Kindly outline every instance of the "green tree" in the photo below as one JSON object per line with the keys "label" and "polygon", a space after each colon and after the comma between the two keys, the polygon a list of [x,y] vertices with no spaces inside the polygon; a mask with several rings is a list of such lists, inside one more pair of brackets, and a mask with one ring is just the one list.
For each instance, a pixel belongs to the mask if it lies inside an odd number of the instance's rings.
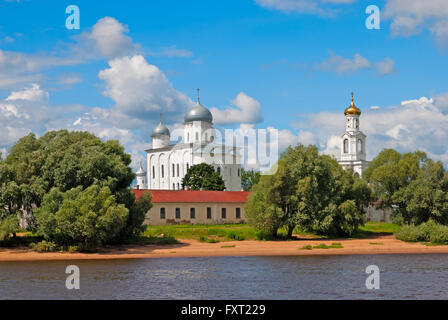
{"label": "green tree", "polygon": [[395,215],[401,216],[406,223],[420,224],[427,221],[432,220],[442,224],[448,224],[448,175],[440,161],[436,162],[428,158],[425,153],[420,151],[402,154],[394,150],[388,149],[382,151],[372,162],[366,171],[365,178],[373,188],[375,196],[379,201],[379,206],[385,208],[393,208]]}
{"label": "green tree", "polygon": [[256,171],[252,169],[250,170],[241,169],[241,180],[242,186],[244,191],[250,191],[254,185],[258,184],[260,180],[261,174],[259,171]]}
{"label": "green tree", "polygon": [[62,193],[58,188],[53,188],[44,198],[41,207],[37,210],[36,215],[39,226],[38,234],[44,237],[45,240],[54,242],[61,245],[76,245],[83,249],[91,249],[106,243],[117,237],[126,224],[129,214],[129,210],[122,204],[117,204],[115,198],[108,187],[101,187],[97,185],[93,185],[84,190],[81,186]]}
{"label": "green tree", "polygon": [[246,214],[250,223],[258,229],[268,232],[275,237],[279,227],[287,227],[289,238],[296,226],[303,230],[328,235],[352,235],[363,222],[363,210],[370,200],[370,190],[367,184],[351,173],[343,170],[336,160],[326,155],[319,155],[317,147],[313,146],[306,147],[300,144],[294,148],[290,147],[281,155],[276,173],[270,176],[262,176],[259,183],[250,197],[246,207]]}
{"label": "green tree", "polygon": [[213,166],[205,163],[191,166],[182,181],[182,187],[191,190],[204,190],[221,191],[225,190],[225,185],[223,180],[220,174],[214,170]]}
{"label": "green tree", "polygon": [[0,218],[25,210],[32,213],[34,206],[39,207],[45,195],[55,188],[64,193],[77,188],[84,190],[93,185],[108,188],[118,204],[123,204],[129,212],[128,218],[129,222],[125,224],[120,236],[129,236],[139,232],[141,225],[137,225],[146,212],[139,211],[151,205],[147,197],[144,197],[145,205],[136,205],[135,198],[130,186],[135,177],[130,167],[131,159],[130,155],[124,152],[124,148],[116,140],[103,141],[92,134],[87,132],[70,132],[66,130],[47,132],[39,139],[32,133],[20,139],[11,149],[9,154],[0,164]]}

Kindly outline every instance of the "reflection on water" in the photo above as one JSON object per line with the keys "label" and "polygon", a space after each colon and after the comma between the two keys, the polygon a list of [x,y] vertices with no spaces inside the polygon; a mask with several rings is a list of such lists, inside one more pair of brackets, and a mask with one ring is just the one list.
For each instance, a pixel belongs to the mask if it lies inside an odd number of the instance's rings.
{"label": "reflection on water", "polygon": [[[448,255],[370,255],[368,256],[320,256],[268,257],[222,257],[151,259],[134,260],[49,262],[16,262],[0,263],[0,299],[7,299],[448,299]],[[65,289],[65,267],[71,264],[79,265],[81,272],[81,290],[70,290]],[[381,271],[381,290],[369,290],[365,288],[366,267],[373,264],[378,265]]]}

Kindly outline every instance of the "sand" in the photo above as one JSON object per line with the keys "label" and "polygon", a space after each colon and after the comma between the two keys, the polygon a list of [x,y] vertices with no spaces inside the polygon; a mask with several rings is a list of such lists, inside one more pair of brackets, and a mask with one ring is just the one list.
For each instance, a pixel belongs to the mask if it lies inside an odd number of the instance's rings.
{"label": "sand", "polygon": [[[193,240],[180,240],[180,243],[172,245],[147,245],[143,246],[131,245],[116,247],[106,247],[95,253],[39,253],[26,248],[0,248],[0,262],[17,261],[89,260],[127,259],[150,258],[200,257],[223,256],[286,256],[309,255],[356,255],[365,254],[369,255],[376,254],[413,254],[448,253],[448,246],[426,246],[420,243],[408,243],[397,240],[391,235],[363,239],[341,239],[281,241],[234,241],[215,243],[203,243]],[[344,248],[301,250],[302,246],[324,244],[330,245],[334,242],[341,243]]]}

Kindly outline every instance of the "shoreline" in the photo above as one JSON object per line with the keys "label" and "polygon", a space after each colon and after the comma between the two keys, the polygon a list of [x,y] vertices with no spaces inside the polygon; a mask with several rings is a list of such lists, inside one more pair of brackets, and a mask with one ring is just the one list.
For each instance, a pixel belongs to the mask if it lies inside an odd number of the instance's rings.
{"label": "shoreline", "polygon": [[[25,247],[11,248],[0,248],[0,262],[53,261],[94,260],[145,259],[152,258],[172,258],[205,257],[248,256],[299,256],[332,255],[364,255],[387,254],[448,254],[448,245],[436,246],[429,246],[419,243],[409,243],[395,239],[393,235],[385,235],[362,239],[338,239],[314,240],[310,239],[286,241],[258,241],[254,240],[236,241],[230,241],[215,243],[202,243],[196,240],[179,240],[179,244],[167,245],[126,245],[115,247],[105,247],[94,253],[62,253],[58,252],[46,253],[39,253]],[[303,250],[302,247],[308,245],[315,246],[321,244],[331,245],[333,243],[340,243],[344,248],[338,248]]]}

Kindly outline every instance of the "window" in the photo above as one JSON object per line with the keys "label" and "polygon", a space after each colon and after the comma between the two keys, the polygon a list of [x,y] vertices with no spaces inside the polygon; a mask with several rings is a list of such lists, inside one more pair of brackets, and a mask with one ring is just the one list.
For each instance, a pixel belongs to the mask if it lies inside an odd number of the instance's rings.
{"label": "window", "polygon": [[155,166],[153,166],[152,169],[153,179],[155,179]]}
{"label": "window", "polygon": [[180,190],[180,185],[181,184],[177,183],[177,190]]}
{"label": "window", "polygon": [[222,219],[226,219],[226,208],[222,208]]}
{"label": "window", "polygon": [[208,134],[206,132],[205,137],[205,141],[208,141]]}
{"label": "window", "polygon": [[219,167],[218,166],[217,171],[220,175],[221,173],[221,168]]}
{"label": "window", "polygon": [[207,219],[211,219],[212,217],[212,208],[211,207],[207,207]]}
{"label": "window", "polygon": [[229,168],[229,176],[231,176],[231,168]]}
{"label": "window", "polygon": [[180,172],[179,168],[179,164],[177,164],[177,176],[178,178],[180,174],[178,173]]}
{"label": "window", "polygon": [[172,177],[175,177],[175,164],[172,164]]}
{"label": "window", "polygon": [[161,177],[164,178],[164,165],[161,165]]}
{"label": "window", "polygon": [[165,208],[160,208],[160,219],[165,219],[166,217]]}
{"label": "window", "polygon": [[173,190],[176,190],[175,186],[176,187],[175,183],[174,182],[173,185]]}
{"label": "window", "polygon": [[348,153],[348,139],[344,139],[343,147],[344,151],[344,153]]}
{"label": "window", "polygon": [[180,208],[176,208],[175,211],[175,218],[177,219],[181,219],[181,213]]}
{"label": "window", "polygon": [[187,141],[188,143],[190,139],[190,135],[188,132],[187,134]]}
{"label": "window", "polygon": [[363,144],[361,139],[358,139],[357,148],[358,153],[362,153],[363,151]]}
{"label": "window", "polygon": [[190,208],[190,217],[191,219],[195,219],[195,208]]}
{"label": "window", "polygon": [[239,219],[241,218],[241,208],[236,208],[236,218]]}
{"label": "window", "polygon": [[195,134],[195,140],[198,141],[199,139],[199,134],[197,131]]}
{"label": "window", "polygon": [[238,178],[240,175],[240,169],[238,167]]}
{"label": "window", "polygon": [[187,173],[189,169],[189,163],[187,163]]}

